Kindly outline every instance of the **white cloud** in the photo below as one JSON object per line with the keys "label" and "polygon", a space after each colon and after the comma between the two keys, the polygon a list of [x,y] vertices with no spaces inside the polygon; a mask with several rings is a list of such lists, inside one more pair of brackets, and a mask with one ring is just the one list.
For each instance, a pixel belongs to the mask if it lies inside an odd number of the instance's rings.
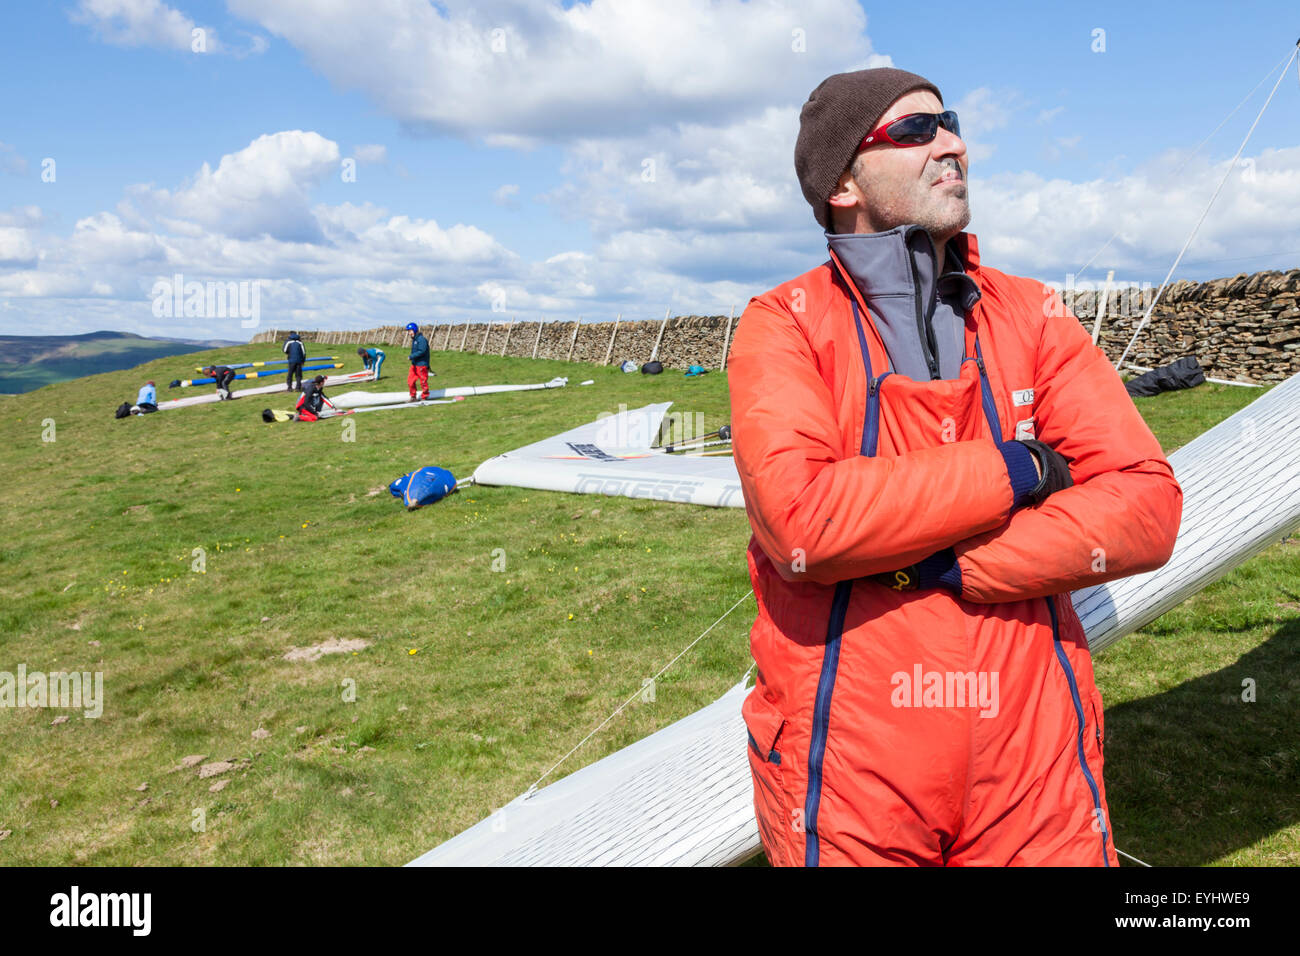
{"label": "white cloud", "polygon": [[359,144],[354,149],[353,154],[357,161],[364,164],[379,164],[387,162],[387,147],[381,144]]}
{"label": "white cloud", "polygon": [[[558,214],[582,220],[594,236],[593,246],[527,262],[490,233],[470,223],[439,222],[364,203],[324,204],[320,189],[339,172],[339,145],[315,132],[296,130],[263,135],[178,184],[133,186],[114,209],[79,219],[69,236],[53,236],[32,207],[0,214],[0,311],[9,321],[21,299],[25,327],[59,326],[73,313],[92,323],[180,333],[150,326],[148,292],[156,277],[262,279],[264,324],[316,328],[467,318],[661,317],[665,306],[681,313],[721,312],[823,261],[824,243],[795,179],[792,160],[799,105],[828,73],[890,62],[872,51],[861,8],[851,0],[813,0],[797,8],[736,0],[599,0],[562,7],[557,1],[369,0],[364,6],[313,0],[231,0],[229,8],[287,39],[333,84],[360,90],[410,129],[445,132],[507,148],[531,148],[544,140],[563,149],[562,184],[541,198]],[[1010,272],[1063,280],[1120,226],[1121,235],[1104,260],[1135,275],[1163,274],[1222,171],[1205,162],[1175,177],[1168,157],[1135,171],[1079,184],[1027,172],[973,180],[972,202],[985,263]],[[1258,154],[1250,183],[1234,177],[1188,259],[1300,247],[1300,152],[1299,148]],[[1062,108],[1037,111],[1017,91],[979,87],[954,101],[974,161],[993,152],[997,132],[1021,113],[1049,123]],[[389,162],[385,146],[359,143],[351,154],[360,162]],[[513,205],[527,186],[507,182],[491,192],[494,203]],[[240,335],[238,328],[196,328],[191,335]],[[1052,149],[1078,148],[1074,137],[1058,137]],[[807,53],[794,52],[795,30],[802,30]]]}
{"label": "white cloud", "polygon": [[792,153],[799,120],[796,108],[770,108],[757,115],[725,125],[683,124],[670,131],[649,132],[637,137],[580,140],[572,146],[564,170],[570,181],[544,198],[558,210],[587,221],[599,236],[630,229],[667,229],[695,231],[785,230],[793,224],[808,225],[814,221],[794,176]]}
{"label": "white cloud", "polygon": [[987,159],[993,155],[995,148],[989,141],[989,134],[1008,125],[1015,110],[1020,108],[1021,97],[1012,91],[995,91],[987,87],[978,87],[965,95],[951,107],[958,112],[962,136],[966,144],[970,161],[973,165]]}
{"label": "white cloud", "polygon": [[27,230],[18,227],[0,226],[0,268],[8,266],[33,266],[36,260],[36,248]]}
{"label": "white cloud", "polygon": [[[1118,179],[1077,183],[1026,172],[971,181],[972,228],[980,237],[982,259],[997,268],[1061,282],[1092,256],[1117,230],[1119,234],[1089,271],[1116,269],[1124,281],[1165,274],[1223,175],[1226,163],[1194,160],[1175,175],[1184,157],[1170,152]],[[1188,263],[1205,263],[1193,273],[1205,278],[1251,268],[1279,267],[1278,261],[1216,268],[1212,260],[1253,256],[1300,248],[1300,146],[1277,150],[1265,150],[1231,175],[1186,255]]]}
{"label": "white cloud", "polygon": [[[176,189],[132,186],[115,212],[102,212],[80,219],[66,238],[42,233],[43,213],[32,205],[0,212],[0,299],[7,322],[13,318],[12,302],[23,299],[23,330],[65,330],[70,303],[104,298],[117,304],[73,309],[79,320],[178,335],[177,323],[153,319],[148,295],[155,281],[179,274],[201,281],[258,281],[264,315],[294,316],[296,323],[343,327],[373,317],[384,322],[393,311],[414,316],[448,315],[474,296],[473,288],[490,277],[519,272],[518,258],[479,228],[394,214],[369,204],[312,205],[311,195],[338,163],[338,145],[314,132],[288,131],[260,137],[243,149],[222,157],[215,170],[204,164],[193,178]],[[237,319],[188,322],[185,331],[201,335],[242,336]]]}
{"label": "white cloud", "polygon": [[338,145],[314,132],[295,130],[260,136],[241,151],[223,156],[215,171],[206,162],[191,181],[176,190],[133,187],[123,211],[126,215],[163,216],[192,223],[205,229],[241,239],[265,234],[286,240],[319,238],[319,227],[310,210],[309,193],[340,166]]}
{"label": "white cloud", "polygon": [[292,43],[323,74],[340,87],[360,89],[398,120],[413,126],[520,146],[532,140],[634,134],[656,125],[731,119],[761,111],[771,103],[798,104],[827,73],[889,62],[871,51],[862,8],[853,0],[810,0],[796,8],[755,0],[596,0],[564,6],[556,0],[499,0],[490,4],[456,0],[437,5],[413,0],[380,0],[351,6],[326,0],[287,0],[271,5],[259,0],[230,0],[229,9]]}
{"label": "white cloud", "polygon": [[158,0],[81,0],[71,15],[75,22],[92,26],[98,36],[107,42],[123,46],[146,46],[191,52],[195,41],[194,29],[202,29],[205,52],[213,53],[221,51],[221,45],[214,30],[208,27],[198,27],[190,17]]}
{"label": "white cloud", "polygon": [[0,170],[21,177],[27,173],[28,165],[26,159],[18,153],[15,147],[0,141]]}

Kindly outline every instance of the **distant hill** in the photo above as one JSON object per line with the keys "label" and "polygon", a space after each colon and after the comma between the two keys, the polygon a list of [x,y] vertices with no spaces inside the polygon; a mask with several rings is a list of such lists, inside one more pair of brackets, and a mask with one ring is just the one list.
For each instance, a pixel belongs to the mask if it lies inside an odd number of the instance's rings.
{"label": "distant hill", "polygon": [[190,353],[207,349],[247,344],[228,341],[150,338],[123,332],[97,331],[78,335],[56,336],[0,336],[0,394],[24,393],[52,383],[100,373],[125,369],[159,358]]}

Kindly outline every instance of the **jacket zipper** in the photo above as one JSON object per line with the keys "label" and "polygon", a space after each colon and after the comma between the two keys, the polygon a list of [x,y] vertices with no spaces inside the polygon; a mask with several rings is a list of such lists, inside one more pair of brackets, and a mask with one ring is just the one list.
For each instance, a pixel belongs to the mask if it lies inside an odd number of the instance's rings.
{"label": "jacket zipper", "polygon": [[[840,648],[853,580],[837,582],[832,602],[821,669],[814,704],[808,762],[808,781],[804,811],[805,843],[805,865],[811,867],[819,866],[820,849],[817,827],[823,778],[823,766],[828,737],[830,712],[837,673]],[[868,348],[856,300],[850,299],[868,385],[868,400],[860,453],[868,457],[875,456],[878,431],[878,396],[880,382],[891,372],[886,372],[878,378],[873,377]]]}
{"label": "jacket zipper", "polygon": [[998,442],[1003,441],[1003,434],[990,383],[982,357],[982,353],[977,335],[975,342],[976,354],[975,358],[981,379],[981,395],[984,412],[994,440]]}
{"label": "jacket zipper", "polygon": [[[915,310],[918,332],[924,357],[932,380],[940,379],[940,373],[937,357],[937,343],[934,337],[931,319],[933,307],[928,315],[923,307],[919,275],[909,243],[907,250],[913,281]],[[925,232],[926,239],[931,243],[931,254],[934,255],[933,241]],[[918,228],[911,235],[925,231]],[[937,276],[934,290],[937,296]]]}
{"label": "jacket zipper", "polygon": [[1077,759],[1092,797],[1094,816],[1100,830],[1104,865],[1110,866],[1107,850],[1109,833],[1101,803],[1100,791],[1087,763],[1084,748],[1084,737],[1086,730],[1086,722],[1075,676],[1061,643],[1057,613],[1054,598],[1046,597],[1050,616],[1055,652],[1067,680],[1078,725],[1076,740]]}
{"label": "jacket zipper", "polygon": [[807,797],[805,812],[805,865],[812,868],[819,865],[820,850],[817,829],[823,774],[823,765],[827,742],[832,695],[837,675],[840,647],[849,600],[853,584],[852,579],[837,583],[832,605],[822,666],[815,698],[809,756]]}

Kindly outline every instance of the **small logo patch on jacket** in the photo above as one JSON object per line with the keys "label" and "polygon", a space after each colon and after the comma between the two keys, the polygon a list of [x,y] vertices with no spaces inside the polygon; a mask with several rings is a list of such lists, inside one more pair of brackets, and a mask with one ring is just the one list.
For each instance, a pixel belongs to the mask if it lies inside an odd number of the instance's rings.
{"label": "small logo patch on jacket", "polygon": [[1030,418],[1016,423],[1015,440],[1036,439],[1034,418]]}
{"label": "small logo patch on jacket", "polygon": [[1034,388],[1018,390],[1012,392],[1013,404],[1016,406],[1023,406],[1032,405],[1034,401]]}

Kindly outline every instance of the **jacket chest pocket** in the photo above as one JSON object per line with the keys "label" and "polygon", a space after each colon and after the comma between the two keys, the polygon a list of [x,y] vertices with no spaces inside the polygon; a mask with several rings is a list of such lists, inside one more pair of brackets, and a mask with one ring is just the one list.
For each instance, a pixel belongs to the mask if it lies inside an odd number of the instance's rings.
{"label": "jacket chest pocket", "polygon": [[880,454],[900,454],[951,443],[991,436],[985,420],[982,391],[976,364],[971,361],[963,364],[961,377],[957,379],[920,382],[898,375],[888,375],[880,382],[878,395],[880,426]]}

